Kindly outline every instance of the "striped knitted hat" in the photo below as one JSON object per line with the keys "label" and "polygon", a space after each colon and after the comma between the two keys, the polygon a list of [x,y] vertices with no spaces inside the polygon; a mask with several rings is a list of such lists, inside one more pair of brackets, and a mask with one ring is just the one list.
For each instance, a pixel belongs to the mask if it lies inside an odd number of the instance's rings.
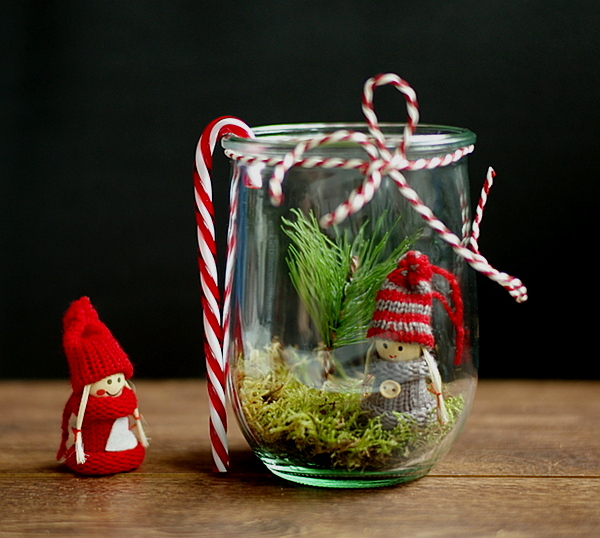
{"label": "striped knitted hat", "polygon": [[83,297],[73,302],[65,314],[63,320],[64,333],[63,338],[63,345],[69,366],[72,387],[75,392],[80,392],[85,385],[94,383],[114,374],[123,373],[128,380],[133,374],[133,367],[127,356],[104,323],[100,320],[96,311],[87,297]]}
{"label": "striped knitted hat", "polygon": [[409,251],[400,261],[397,267],[386,278],[376,297],[376,307],[367,336],[404,343],[419,344],[430,350],[434,347],[434,340],[431,323],[432,307],[432,291],[431,280],[433,273],[427,257],[415,251]]}
{"label": "striped knitted hat", "polygon": [[[433,298],[438,299],[444,306],[456,330],[456,345],[455,364],[459,364],[462,356],[464,335],[463,318],[463,304],[457,281],[451,273],[431,264],[427,256],[417,251],[409,251],[400,260],[397,267],[387,276],[376,297],[375,311],[366,337],[413,344],[419,344],[431,351],[435,344],[432,328],[432,312]],[[450,283],[453,307],[441,293],[433,288],[432,281],[434,274],[442,275]]]}

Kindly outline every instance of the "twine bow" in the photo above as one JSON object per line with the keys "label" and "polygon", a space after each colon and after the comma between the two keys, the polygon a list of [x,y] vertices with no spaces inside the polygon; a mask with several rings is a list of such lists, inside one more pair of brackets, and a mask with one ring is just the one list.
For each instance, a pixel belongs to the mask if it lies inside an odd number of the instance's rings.
{"label": "twine bow", "polygon": [[[489,168],[469,237],[462,241],[439,220],[408,183],[402,172],[441,167],[454,163],[473,151],[474,145],[465,146],[443,156],[426,159],[408,160],[406,153],[419,121],[418,103],[415,92],[405,81],[395,74],[382,74],[371,78],[363,85],[362,110],[367,122],[369,135],[357,131],[341,130],[300,142],[275,167],[269,182],[269,194],[273,205],[280,206],[283,201],[282,185],[287,173],[293,166],[358,169],[364,174],[364,180],[335,210],[323,216],[320,221],[321,227],[328,227],[341,222],[364,207],[372,199],[380,185],[383,177],[387,175],[395,182],[400,192],[430,227],[461,257],[474,269],[503,286],[518,303],[528,300],[527,289],[519,279],[494,269],[479,251],[478,240],[483,211],[495,174],[493,169]],[[406,102],[408,116],[402,139],[393,152],[388,149],[387,141],[380,128],[378,119],[373,106],[373,94],[375,87],[391,85],[403,94]],[[340,142],[351,142],[362,146],[369,160],[310,157],[304,158],[307,152],[320,146]]]}

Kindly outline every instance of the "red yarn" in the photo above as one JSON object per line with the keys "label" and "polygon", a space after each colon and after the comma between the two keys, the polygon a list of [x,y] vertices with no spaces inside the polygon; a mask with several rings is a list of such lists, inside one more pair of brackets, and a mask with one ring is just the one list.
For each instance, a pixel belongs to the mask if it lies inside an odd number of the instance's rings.
{"label": "red yarn", "polygon": [[432,350],[435,344],[431,324],[432,306],[431,279],[433,274],[431,264],[426,256],[416,251],[409,251],[400,260],[396,268],[391,271],[383,283],[376,297],[376,306],[367,335],[368,338],[376,337],[382,339],[405,343],[418,344]]}
{"label": "red yarn", "polygon": [[73,393],[67,402],[63,412],[61,445],[57,454],[57,459],[64,459],[67,466],[74,471],[82,474],[99,475],[110,474],[133,470],[141,464],[145,455],[145,449],[140,442],[132,449],[115,452],[106,451],[106,447],[115,419],[132,416],[138,405],[135,393],[129,387],[124,387],[121,395],[114,397],[90,397],[87,404],[81,430],[82,439],[86,457],[85,463],[81,464],[76,462],[74,446],[67,448],[67,443],[70,432],[69,422],[71,417],[77,415],[82,395]]}
{"label": "red yarn", "polygon": [[[133,376],[133,367],[127,356],[104,323],[100,321],[97,313],[86,296],[71,304],[63,319],[64,331],[63,344],[69,367],[73,391],[64,408],[62,420],[62,437],[56,459],[64,459],[67,466],[78,473],[90,475],[101,475],[129,471],[138,467],[144,459],[146,439],[140,425],[141,443],[132,433],[128,432],[129,418],[133,416],[138,404],[136,394],[125,384],[118,396],[97,397],[92,395],[83,402],[81,430],[70,430],[71,417],[77,418],[85,387],[116,374],[123,374],[126,380]],[[85,462],[77,463],[75,441],[80,436],[85,456]],[[66,447],[73,432],[73,446]]]}
{"label": "red yarn", "polygon": [[64,331],[63,340],[63,347],[68,360],[72,387],[74,392],[80,392],[84,386],[101,380],[108,376],[118,373],[124,373],[127,380],[133,376],[133,367],[127,356],[104,323],[100,321],[96,311],[87,297],[83,297],[71,304],[64,317],[63,322]]}
{"label": "red yarn", "polygon": [[443,305],[447,313],[455,328],[455,353],[454,364],[459,365],[461,361],[464,345],[465,330],[463,322],[464,312],[462,297],[459,285],[453,274],[437,266],[431,266],[434,272],[444,277],[450,283],[451,291],[452,307],[444,296],[437,291],[433,290],[433,296],[437,298]]}
{"label": "red yarn", "polygon": [[393,271],[388,278],[393,282],[399,285],[409,289],[415,290],[419,283],[424,282],[430,282],[433,275],[433,267],[429,261],[428,257],[416,251],[408,251],[400,260],[398,264],[397,270]]}
{"label": "red yarn", "polygon": [[145,456],[145,449],[140,443],[134,448],[126,451],[116,452],[93,453],[87,454],[85,463],[81,464],[76,463],[74,451],[69,454],[65,462],[70,469],[80,474],[97,476],[114,474],[133,470],[139,467],[143,461]]}
{"label": "red yarn", "polygon": [[[433,297],[441,302],[455,328],[455,344],[456,350],[454,360],[455,365],[460,364],[464,345],[463,304],[459,285],[453,274],[441,268],[431,264],[427,256],[417,251],[409,251],[400,260],[397,267],[388,275],[376,297],[376,307],[367,336],[400,342],[418,344],[432,350],[435,344],[431,323]],[[451,288],[451,306],[445,296],[433,288],[432,281],[434,274],[438,274],[447,280]]]}

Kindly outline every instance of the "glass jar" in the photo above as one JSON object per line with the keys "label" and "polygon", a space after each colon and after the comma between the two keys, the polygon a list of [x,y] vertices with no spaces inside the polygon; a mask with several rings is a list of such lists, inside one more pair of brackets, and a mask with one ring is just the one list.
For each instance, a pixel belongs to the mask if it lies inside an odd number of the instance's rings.
{"label": "glass jar", "polygon": [[[370,202],[335,225],[322,227],[319,220],[344,202],[364,180],[365,167],[322,166],[315,163],[339,158],[345,162],[366,158],[362,147],[349,141],[323,145],[306,152],[304,159],[319,157],[308,166],[293,166],[285,176],[282,205],[272,204],[268,187],[276,164],[301,141],[344,129],[368,133],[366,124],[302,124],[253,128],[255,138],[226,137],[222,141],[236,180],[232,203],[237,208],[232,234],[236,246],[229,261],[233,276],[229,306],[224,315],[230,317],[227,352],[230,394],[240,427],[255,453],[272,473],[294,482],[327,487],[369,487],[391,485],[422,477],[447,453],[466,420],[474,395],[477,377],[477,325],[475,273],[418,214],[389,175],[384,175]],[[466,242],[470,233],[467,158],[463,155],[450,164],[401,172],[422,200],[451,231]],[[475,134],[462,128],[420,125],[411,139],[406,158],[410,161],[440,157],[474,144]],[[425,267],[427,274],[415,289],[401,288],[392,298],[386,290],[398,279],[407,279]],[[403,137],[404,124],[384,124],[380,126],[392,153]],[[426,305],[417,325],[410,325],[411,306],[417,303]],[[389,350],[398,344],[398,357]]]}

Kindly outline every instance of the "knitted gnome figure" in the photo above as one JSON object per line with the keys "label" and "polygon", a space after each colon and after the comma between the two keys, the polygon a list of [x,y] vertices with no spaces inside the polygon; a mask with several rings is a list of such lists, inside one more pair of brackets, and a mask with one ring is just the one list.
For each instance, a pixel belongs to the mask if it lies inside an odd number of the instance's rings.
{"label": "knitted gnome figure", "polygon": [[[140,417],[136,395],[127,382],[133,376],[133,367],[127,356],[109,330],[99,319],[97,313],[86,296],[71,304],[63,319],[63,345],[69,366],[71,382],[73,391],[64,408],[62,423],[62,440],[57,455],[57,460],[63,460],[71,470],[86,475],[104,475],[133,470],[142,463],[148,444]],[[132,423],[137,431],[137,437],[132,430]]]}
{"label": "knitted gnome figure", "polygon": [[[427,256],[416,251],[409,251],[399,262],[397,267],[388,275],[376,297],[376,308],[366,337],[374,339],[371,349],[369,372],[374,378],[373,392],[362,400],[362,408],[372,417],[379,416],[384,429],[393,429],[398,423],[397,413],[408,415],[421,427],[432,418],[432,411],[436,409],[439,422],[443,424],[449,422],[443,399],[441,378],[435,360],[431,354],[435,344],[431,323],[433,298],[440,299],[456,330],[456,347],[455,362],[459,364],[462,354],[464,331],[462,320],[463,312],[462,301],[457,282],[452,274],[431,264]],[[444,296],[432,287],[434,273],[442,276],[450,283],[453,308]]]}

